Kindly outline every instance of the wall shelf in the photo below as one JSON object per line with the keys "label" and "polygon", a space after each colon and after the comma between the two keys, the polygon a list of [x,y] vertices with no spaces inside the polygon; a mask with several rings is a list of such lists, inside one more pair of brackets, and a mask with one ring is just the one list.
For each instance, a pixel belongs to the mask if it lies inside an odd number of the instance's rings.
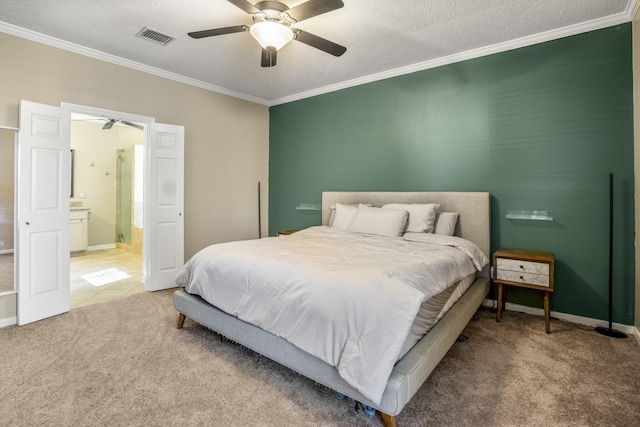
{"label": "wall shelf", "polygon": [[314,204],[302,203],[297,206],[296,205],[296,210],[301,211],[320,211],[321,209],[320,205]]}
{"label": "wall shelf", "polygon": [[527,210],[508,210],[505,216],[506,219],[530,220],[547,221],[553,221],[553,216],[551,211]]}

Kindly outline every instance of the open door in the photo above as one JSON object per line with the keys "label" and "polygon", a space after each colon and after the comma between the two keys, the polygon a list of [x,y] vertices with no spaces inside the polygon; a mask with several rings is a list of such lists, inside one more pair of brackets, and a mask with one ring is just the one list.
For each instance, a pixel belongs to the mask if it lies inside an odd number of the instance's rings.
{"label": "open door", "polygon": [[151,123],[148,151],[146,197],[147,203],[145,227],[145,241],[143,245],[144,266],[149,268],[145,273],[145,289],[151,291],[166,289],[176,286],[174,280],[178,271],[184,265],[184,217],[183,213],[184,197],[184,127],[157,123]]}
{"label": "open door", "polygon": [[[22,325],[69,311],[70,307],[69,195],[70,185],[70,111],[76,109],[93,113],[105,111],[64,103],[62,108],[21,100],[17,154],[18,158],[16,202],[16,282],[18,291],[17,324]],[[175,276],[184,263],[184,224],[183,209],[184,187],[184,127],[154,123],[153,119],[140,116],[123,115],[127,120],[148,123],[149,131],[147,142],[147,165],[145,189],[145,213],[143,255],[145,289],[152,291],[174,287]]]}
{"label": "open door", "polygon": [[17,209],[17,241],[16,252],[18,301],[17,324],[22,325],[69,311],[70,307],[69,264],[69,220],[70,158],[69,120],[63,120],[61,108],[21,100],[20,107],[20,130],[18,134]]}

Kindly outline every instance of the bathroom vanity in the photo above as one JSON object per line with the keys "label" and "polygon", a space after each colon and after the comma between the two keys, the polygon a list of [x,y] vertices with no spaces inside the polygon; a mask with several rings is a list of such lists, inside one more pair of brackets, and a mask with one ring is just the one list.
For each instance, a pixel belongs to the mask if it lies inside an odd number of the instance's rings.
{"label": "bathroom vanity", "polygon": [[90,217],[90,209],[85,207],[72,207],[70,211],[70,252],[85,252],[88,248],[88,221]]}

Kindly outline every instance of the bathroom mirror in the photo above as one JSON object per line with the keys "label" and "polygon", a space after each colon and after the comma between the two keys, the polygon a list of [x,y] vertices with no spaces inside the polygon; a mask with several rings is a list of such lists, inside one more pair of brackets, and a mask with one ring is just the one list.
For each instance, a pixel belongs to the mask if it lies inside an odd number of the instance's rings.
{"label": "bathroom mirror", "polygon": [[0,295],[9,292],[15,292],[14,279],[14,230],[15,226],[14,222],[15,204],[15,153],[17,132],[12,129],[0,128]]}

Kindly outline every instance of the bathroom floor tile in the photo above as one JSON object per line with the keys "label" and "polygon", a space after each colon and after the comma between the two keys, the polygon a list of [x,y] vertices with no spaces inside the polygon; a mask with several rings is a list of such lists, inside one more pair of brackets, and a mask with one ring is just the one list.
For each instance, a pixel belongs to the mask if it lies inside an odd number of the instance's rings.
{"label": "bathroom floor tile", "polygon": [[[141,281],[142,273],[142,256],[119,248],[88,251],[86,254],[71,257],[70,271],[71,275],[71,305],[72,309],[102,302],[130,295],[144,291],[144,285]],[[80,276],[112,268],[116,268],[130,274],[131,277],[100,286],[94,286]]]}

